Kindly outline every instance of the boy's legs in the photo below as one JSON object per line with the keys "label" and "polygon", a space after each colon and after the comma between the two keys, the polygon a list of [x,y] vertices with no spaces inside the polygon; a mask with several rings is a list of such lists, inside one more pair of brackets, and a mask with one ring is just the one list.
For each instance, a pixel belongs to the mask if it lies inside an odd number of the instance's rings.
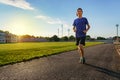
{"label": "boy's legs", "polygon": [[82,44],[79,44],[78,47],[78,53],[80,53],[80,57],[84,57],[84,48]]}
{"label": "boy's legs", "polygon": [[78,49],[78,53],[80,54],[80,62],[85,63],[84,52],[85,41],[85,37],[80,37],[82,38],[77,38],[77,43],[78,47],[77,45]]}

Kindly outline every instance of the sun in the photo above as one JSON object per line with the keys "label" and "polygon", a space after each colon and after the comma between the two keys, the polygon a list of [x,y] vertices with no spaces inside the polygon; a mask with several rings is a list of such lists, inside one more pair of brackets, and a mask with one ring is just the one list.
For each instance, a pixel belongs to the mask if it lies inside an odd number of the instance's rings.
{"label": "sun", "polygon": [[18,21],[14,21],[10,24],[12,25],[10,26],[13,33],[18,34],[25,34],[27,31],[27,26],[28,26],[25,21],[17,20]]}
{"label": "sun", "polygon": [[9,31],[14,34],[21,35],[29,33],[30,30],[31,32],[31,27],[32,21],[27,17],[21,16],[23,17],[15,17],[12,19],[10,21],[8,25]]}

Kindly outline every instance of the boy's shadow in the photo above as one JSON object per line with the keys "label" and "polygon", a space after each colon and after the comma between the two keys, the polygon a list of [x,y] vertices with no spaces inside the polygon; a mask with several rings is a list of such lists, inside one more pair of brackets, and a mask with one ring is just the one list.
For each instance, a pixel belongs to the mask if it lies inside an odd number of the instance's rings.
{"label": "boy's shadow", "polygon": [[115,77],[119,79],[120,79],[120,71],[119,73],[105,68],[100,67],[86,63],[84,64],[86,65],[94,68],[98,71],[104,73],[110,76]]}

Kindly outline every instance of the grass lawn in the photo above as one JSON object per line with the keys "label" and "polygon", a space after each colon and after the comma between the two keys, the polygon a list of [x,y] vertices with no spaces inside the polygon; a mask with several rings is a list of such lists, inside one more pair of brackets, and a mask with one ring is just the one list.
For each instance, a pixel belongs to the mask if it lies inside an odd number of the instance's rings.
{"label": "grass lawn", "polygon": [[[50,55],[59,53],[67,51],[74,50],[76,49],[75,42],[33,42],[29,43],[14,43],[4,44],[0,44],[0,66],[7,65],[5,64],[10,64],[18,62],[30,60],[32,59],[41,57]],[[100,44],[102,44],[102,42],[87,42],[86,45],[86,47],[95,45]]]}

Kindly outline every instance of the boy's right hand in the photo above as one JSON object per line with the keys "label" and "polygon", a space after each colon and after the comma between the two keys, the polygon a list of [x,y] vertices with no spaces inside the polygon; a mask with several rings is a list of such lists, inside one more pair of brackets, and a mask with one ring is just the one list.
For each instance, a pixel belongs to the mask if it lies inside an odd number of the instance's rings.
{"label": "boy's right hand", "polygon": [[74,32],[76,32],[76,29],[73,29]]}

